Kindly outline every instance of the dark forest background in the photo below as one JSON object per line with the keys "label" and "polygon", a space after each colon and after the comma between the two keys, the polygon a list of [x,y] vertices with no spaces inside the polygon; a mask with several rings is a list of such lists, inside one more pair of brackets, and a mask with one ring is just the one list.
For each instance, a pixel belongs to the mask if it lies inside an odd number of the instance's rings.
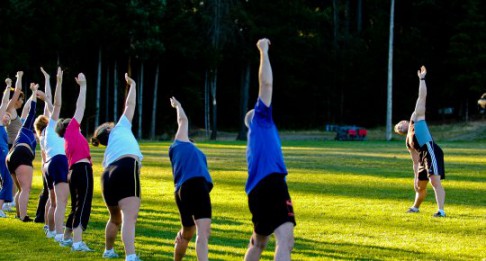
{"label": "dark forest background", "polygon": [[[217,130],[239,132],[243,138],[242,116],[256,101],[258,86],[257,74],[259,58],[255,43],[264,36],[271,40],[270,57],[274,74],[274,118],[279,128],[290,130],[323,129],[326,124],[354,124],[370,128],[385,125],[386,109],[390,0],[205,0],[115,0],[6,0],[0,2],[0,76],[14,78],[18,70],[24,71],[24,92],[30,82],[45,83],[39,67],[43,66],[51,75],[51,85],[55,87],[55,73],[58,65],[64,69],[62,117],[72,117],[78,90],[73,77],[84,71],[88,82],[88,94],[83,131],[90,135],[97,123],[116,120],[122,112],[126,88],[123,76],[127,70],[137,83],[139,103],[134,121],[134,132],[138,137],[156,139],[176,131],[175,112],[170,106],[169,97],[176,96],[184,107],[194,129],[207,129],[207,135],[217,139]],[[395,0],[395,16],[393,74],[393,122],[408,118],[413,110],[418,90],[417,71],[422,64],[428,68],[427,80],[428,88],[427,118],[435,122],[466,121],[478,116],[476,101],[486,89],[486,0]]]}

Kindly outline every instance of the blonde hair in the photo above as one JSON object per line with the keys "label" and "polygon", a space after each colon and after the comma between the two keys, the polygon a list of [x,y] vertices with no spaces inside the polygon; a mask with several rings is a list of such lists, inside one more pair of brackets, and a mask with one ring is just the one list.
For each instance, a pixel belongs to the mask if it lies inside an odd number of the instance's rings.
{"label": "blonde hair", "polygon": [[43,130],[47,127],[49,119],[44,115],[39,115],[34,122],[34,127],[38,136],[41,136]]}

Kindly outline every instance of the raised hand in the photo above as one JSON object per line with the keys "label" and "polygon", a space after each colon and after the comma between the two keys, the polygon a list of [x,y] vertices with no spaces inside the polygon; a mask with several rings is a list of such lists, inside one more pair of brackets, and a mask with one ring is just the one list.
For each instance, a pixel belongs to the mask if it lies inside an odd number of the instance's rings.
{"label": "raised hand", "polygon": [[30,86],[30,90],[31,88],[32,92],[36,92],[38,90],[39,86],[39,85],[35,83],[31,83]]}
{"label": "raised hand", "polygon": [[9,78],[6,78],[5,81],[6,84],[6,88],[11,88],[12,82],[13,81]]}
{"label": "raised hand", "polygon": [[40,69],[46,79],[49,79],[50,77],[50,75],[42,68],[44,67],[40,67]]}
{"label": "raised hand", "polygon": [[270,40],[266,38],[264,38],[260,39],[257,43],[257,48],[262,52],[267,52],[269,48],[269,47],[271,44]]}
{"label": "raised hand", "polygon": [[86,79],[84,74],[83,73],[79,73],[77,78],[76,76],[75,79],[78,84],[78,85],[83,86],[87,85],[86,84]]}
{"label": "raised hand", "polygon": [[176,107],[180,106],[180,102],[178,100],[177,101],[175,97],[171,97],[170,99],[171,105],[173,108],[178,108]]}
{"label": "raised hand", "polygon": [[417,71],[417,74],[419,78],[420,79],[426,78],[425,77],[427,73],[425,66],[421,66],[420,70]]}
{"label": "raised hand", "polygon": [[62,72],[61,67],[58,67],[56,78],[57,78],[57,83],[60,84],[62,83],[63,74],[63,70]]}
{"label": "raised hand", "polygon": [[129,74],[127,73],[125,73],[125,77],[127,84],[132,85],[130,84],[135,83],[135,81],[127,75]]}

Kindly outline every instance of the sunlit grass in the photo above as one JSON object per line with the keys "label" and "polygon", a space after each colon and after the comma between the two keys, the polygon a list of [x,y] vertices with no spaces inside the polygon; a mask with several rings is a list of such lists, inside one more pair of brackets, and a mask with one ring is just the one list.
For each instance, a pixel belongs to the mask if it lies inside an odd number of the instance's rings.
{"label": "sunlit grass", "polygon": [[[447,193],[446,204],[447,218],[439,219],[431,217],[436,210],[432,188],[418,215],[404,213],[413,202],[412,163],[402,141],[384,142],[287,141],[283,143],[284,154],[289,173],[287,179],[296,214],[297,222],[293,260],[330,260],[334,259],[387,260],[480,260],[486,258],[486,246],[484,239],[486,228],[486,147],[483,143],[446,142],[439,143],[445,151],[447,178],[443,183]],[[210,260],[242,260],[252,231],[251,217],[244,188],[246,179],[245,142],[202,142],[197,144],[206,155],[214,184],[211,195],[213,208],[212,234],[210,241]],[[171,260],[174,237],[180,225],[178,211],[174,202],[172,174],[168,154],[169,142],[141,144],[144,157],[141,179],[142,187],[142,205],[137,225],[136,250],[143,260]],[[8,213],[10,218],[0,220],[0,243],[2,247],[1,260],[43,260],[100,259],[104,246],[104,229],[108,214],[101,197],[100,182],[102,150],[98,148],[91,148],[94,160],[95,186],[91,221],[83,239],[97,252],[91,253],[72,253],[67,249],[63,249],[45,238],[40,224],[24,224],[12,218],[13,212]],[[36,159],[34,183],[28,212],[32,216],[35,212],[37,197],[41,187],[39,163]],[[275,243],[272,239],[261,260],[272,260]],[[194,244],[190,243],[186,260],[195,260]],[[115,246],[119,253],[123,253],[122,245],[119,238]]]}

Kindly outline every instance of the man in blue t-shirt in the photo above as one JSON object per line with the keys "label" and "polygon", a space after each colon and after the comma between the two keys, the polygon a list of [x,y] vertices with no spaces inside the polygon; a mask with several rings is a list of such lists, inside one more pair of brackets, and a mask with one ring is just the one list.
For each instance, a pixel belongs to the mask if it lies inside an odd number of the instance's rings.
{"label": "man in blue t-shirt", "polygon": [[259,260],[272,233],[275,235],[276,241],[275,260],[290,260],[291,253],[294,243],[293,229],[296,224],[291,200],[286,182],[287,170],[283,158],[280,140],[277,129],[273,121],[271,104],[273,87],[273,76],[268,54],[270,41],[265,38],[260,40],[256,43],[260,53],[259,82],[259,96],[254,109],[249,111],[245,118],[245,124],[249,128],[247,149],[248,177],[245,190],[248,196],[249,208],[252,215],[252,221],[254,225],[254,231],[247,251],[245,255],[245,260]]}

